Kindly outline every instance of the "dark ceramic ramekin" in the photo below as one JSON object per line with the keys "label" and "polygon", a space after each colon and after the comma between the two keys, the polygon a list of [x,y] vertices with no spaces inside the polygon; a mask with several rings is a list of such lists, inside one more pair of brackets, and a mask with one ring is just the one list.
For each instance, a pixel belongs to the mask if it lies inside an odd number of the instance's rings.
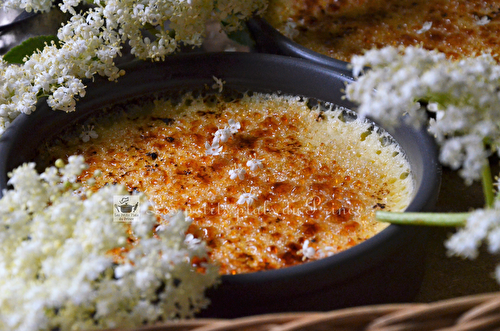
{"label": "dark ceramic ramekin", "polygon": [[261,17],[256,16],[247,22],[247,27],[255,42],[255,50],[262,53],[282,55],[306,59],[315,63],[328,66],[334,69],[343,75],[348,76],[352,76],[352,71],[348,67],[348,63],[340,60],[329,57],[311,50],[295,42],[281,33]]}
{"label": "dark ceramic ramekin", "polygon": [[28,12],[21,10],[10,9],[4,8],[0,8],[0,32],[15,25],[25,21],[32,17],[38,14],[33,11],[28,13]]}
{"label": "dark ceramic ramekin", "polygon": [[[50,110],[42,99],[33,115],[19,116],[5,132],[0,140],[0,188],[7,188],[7,173],[24,162],[33,160],[43,140],[52,137],[77,121],[90,115],[104,106],[130,99],[148,95],[156,91],[198,89],[206,84],[210,86],[214,83],[213,76],[224,79],[226,88],[264,92],[280,91],[284,94],[300,95],[334,103],[340,106],[355,109],[355,105],[343,98],[343,90],[350,79],[326,67],[303,60],[274,55],[243,53],[208,53],[169,57],[163,63],[135,62],[123,67],[128,73],[117,83],[101,79],[88,84],[87,95],[78,102],[76,112],[68,113]],[[244,274],[222,276],[222,284],[208,292],[213,304],[200,316],[231,317],[270,312],[328,310],[357,305],[409,301],[418,292],[423,272],[425,228],[391,225],[374,237],[354,247],[333,256],[301,265],[282,269]],[[431,209],[437,198],[440,181],[440,168],[434,143],[425,131],[402,125],[396,130],[390,132],[406,152],[415,178],[415,195],[407,211],[423,211]]]}

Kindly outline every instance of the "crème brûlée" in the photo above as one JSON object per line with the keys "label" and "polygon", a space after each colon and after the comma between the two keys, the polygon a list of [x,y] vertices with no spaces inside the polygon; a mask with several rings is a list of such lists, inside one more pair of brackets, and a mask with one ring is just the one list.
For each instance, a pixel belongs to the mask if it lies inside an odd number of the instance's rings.
{"label": "cr\u00e8me br\u00fbl\u00e9e", "polygon": [[79,178],[84,184],[98,168],[102,173],[91,190],[110,184],[122,183],[131,191],[144,192],[153,203],[158,213],[167,214],[182,209],[194,220],[188,232],[198,239],[207,241],[210,259],[221,265],[221,274],[234,274],[282,268],[329,256],[362,242],[376,234],[386,226],[374,220],[374,212],[381,209],[398,211],[405,210],[411,199],[414,185],[409,164],[403,152],[390,136],[369,122],[353,119],[352,112],[330,106],[323,110],[304,98],[253,93],[231,101],[224,101],[221,96],[195,97],[187,95],[173,103],[167,98],[156,98],[149,103],[129,106],[130,110],[113,115],[109,121],[101,117],[92,124],[99,137],[83,143],[78,137],[55,140],[48,149],[52,159],[65,158],[74,154],[84,155],[89,167]]}
{"label": "cr\u00e8me br\u00fbl\u00e9e", "polygon": [[389,0],[272,0],[264,17],[271,25],[303,46],[320,53],[341,60],[350,61],[353,55],[362,55],[366,50],[388,46],[412,46],[421,45],[423,48],[442,52],[452,59],[459,59],[463,57],[478,55],[484,52],[490,52],[497,57],[500,53],[500,0],[463,1],[459,0],[415,0],[411,1]]}

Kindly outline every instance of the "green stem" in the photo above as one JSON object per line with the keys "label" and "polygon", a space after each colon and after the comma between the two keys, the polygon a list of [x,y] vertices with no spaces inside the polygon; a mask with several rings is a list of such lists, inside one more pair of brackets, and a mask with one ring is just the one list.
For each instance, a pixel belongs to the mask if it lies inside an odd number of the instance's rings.
{"label": "green stem", "polygon": [[487,162],[482,171],[482,182],[483,192],[485,199],[486,207],[488,208],[492,208],[494,204],[494,198],[495,200],[494,193],[493,182],[489,162]]}
{"label": "green stem", "polygon": [[376,211],[376,220],[383,222],[388,222],[393,224],[408,225],[442,226],[445,227],[455,227],[464,226],[467,219],[470,215],[470,213],[431,213],[409,212],[394,212]]}

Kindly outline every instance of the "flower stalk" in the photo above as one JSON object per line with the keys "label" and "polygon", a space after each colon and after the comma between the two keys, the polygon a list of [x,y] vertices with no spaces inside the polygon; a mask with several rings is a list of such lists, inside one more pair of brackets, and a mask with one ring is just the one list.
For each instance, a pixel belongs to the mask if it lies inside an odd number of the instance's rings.
{"label": "flower stalk", "polygon": [[486,162],[485,166],[483,168],[481,175],[481,179],[486,208],[491,208],[494,206],[495,194],[493,186],[493,180],[491,172],[491,170],[489,162]]}
{"label": "flower stalk", "polygon": [[[378,211],[376,214],[376,219],[381,222],[387,222],[392,224],[407,225],[429,226],[452,227],[461,227],[465,226],[467,220],[472,214],[467,212],[451,213],[436,213],[414,212],[400,212]],[[485,197],[485,208],[489,209],[494,207],[494,201],[499,198],[500,194],[495,194],[493,183],[493,179],[489,162],[486,162],[481,173],[481,179],[484,197]]]}
{"label": "flower stalk", "polygon": [[457,227],[464,226],[470,214],[465,212],[457,213],[435,213],[413,212],[395,212],[379,211],[375,213],[377,221],[392,223],[390,224],[409,225],[433,226],[446,227]]}

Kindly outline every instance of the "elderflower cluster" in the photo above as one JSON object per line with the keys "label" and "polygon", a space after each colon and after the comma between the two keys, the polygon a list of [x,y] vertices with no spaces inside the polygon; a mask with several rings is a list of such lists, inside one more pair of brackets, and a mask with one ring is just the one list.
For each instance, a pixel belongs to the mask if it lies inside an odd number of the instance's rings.
{"label": "elderflower cluster", "polygon": [[[429,129],[441,146],[440,161],[454,169],[460,169],[460,174],[467,183],[480,179],[481,173],[491,152],[499,152],[500,138],[500,67],[491,55],[487,54],[472,58],[467,58],[457,61],[447,59],[443,54],[436,51],[430,51],[417,47],[398,48],[387,47],[382,49],[368,51],[365,55],[352,57],[353,74],[358,78],[346,87],[346,94],[349,99],[360,104],[359,113],[363,116],[369,116],[387,126],[396,126],[401,116],[406,115],[405,119],[417,126],[428,122]],[[434,113],[433,119],[427,120],[426,110]],[[372,67],[361,75],[365,66]]]}
{"label": "elderflower cluster", "polygon": [[33,1],[27,0],[22,1],[16,0],[3,0],[3,6],[7,8],[17,8],[22,9],[28,12],[37,11],[46,12],[50,11],[53,5],[53,0],[37,0]]}
{"label": "elderflower cluster", "polygon": [[0,134],[20,113],[29,114],[36,109],[37,99],[41,96],[46,96],[48,105],[55,110],[62,110],[67,112],[75,110],[77,98],[85,96],[85,86],[82,79],[92,77],[96,74],[106,76],[111,80],[115,80],[124,73],[114,65],[114,59],[120,52],[120,37],[118,33],[106,28],[106,22],[101,18],[102,8],[95,8],[89,10],[86,16],[78,15],[73,16],[69,22],[59,30],[58,37],[61,42],[61,46],[53,44],[46,46],[29,57],[21,65],[9,64],[2,59],[0,61],[0,84],[2,88],[0,92]]}
{"label": "elderflower cluster", "polygon": [[48,168],[40,175],[36,172],[34,163],[25,164],[11,172],[9,183],[14,189],[4,190],[0,205],[0,301],[0,329],[25,331],[38,330],[87,330],[99,328],[133,327],[168,319],[189,317],[208,304],[203,291],[215,283],[218,277],[217,267],[207,264],[201,264],[205,272],[197,272],[192,263],[193,258],[206,259],[207,253],[205,243],[187,238],[185,234],[190,222],[182,211],[164,219],[164,226],[153,235],[154,224],[157,220],[144,201],[140,207],[140,216],[131,223],[131,230],[137,240],[117,265],[109,251],[125,246],[128,238],[127,227],[122,223],[113,222],[113,196],[128,194],[122,186],[106,186],[94,193],[84,196],[73,193],[73,178],[86,167],[82,157],[72,157],[65,166],[58,162],[59,169],[55,167]]}
{"label": "elderflower cluster", "polygon": [[[219,20],[226,31],[234,31],[240,27],[242,20],[249,18],[252,14],[262,12],[267,6],[267,0],[238,1],[230,0],[223,1],[205,0],[149,0],[140,2],[129,0],[108,0],[97,2],[85,12],[77,12],[75,7],[85,2],[78,0],[63,0],[58,3],[61,10],[72,15],[71,19],[60,28],[57,35],[61,45],[48,45],[25,59],[24,63],[20,65],[7,63],[2,59],[0,64],[0,134],[21,113],[30,114],[34,109],[38,98],[45,96],[50,107],[56,110],[75,111],[77,98],[85,96],[85,85],[81,79],[89,79],[97,74],[115,80],[125,73],[115,65],[115,60],[122,55],[122,48],[125,43],[130,44],[131,54],[139,58],[159,61],[177,50],[181,44],[196,46],[201,45],[205,32],[206,23],[210,20]],[[0,0],[0,4],[9,8],[19,8],[29,11],[47,11],[56,4],[51,0]]]}
{"label": "elderflower cluster", "polygon": [[[500,201],[497,200],[493,208],[474,210],[468,218],[465,226],[461,228],[446,241],[445,245],[448,250],[449,255],[456,255],[464,258],[475,259],[479,254],[479,248],[484,242],[489,252],[493,254],[500,254]],[[500,283],[500,265],[497,265],[495,272],[496,281]]]}

